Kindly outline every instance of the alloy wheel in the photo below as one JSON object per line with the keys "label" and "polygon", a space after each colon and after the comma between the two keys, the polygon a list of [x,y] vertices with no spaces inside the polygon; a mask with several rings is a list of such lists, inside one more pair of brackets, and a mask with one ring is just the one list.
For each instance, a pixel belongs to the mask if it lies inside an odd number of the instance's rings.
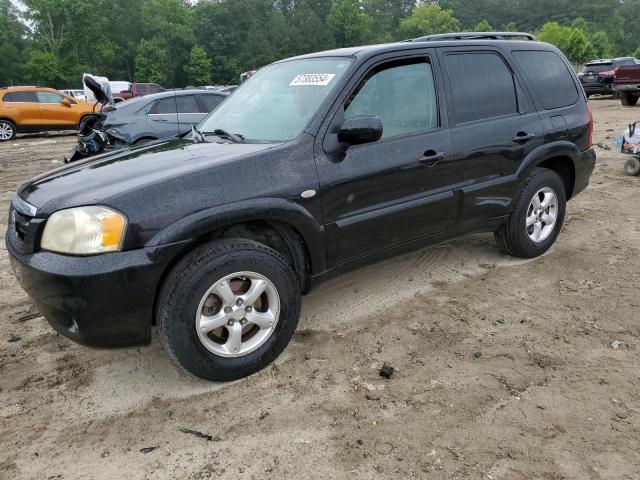
{"label": "alloy wheel", "polygon": [[540,243],[546,240],[550,236],[554,229],[556,224],[558,212],[558,200],[556,192],[552,189],[548,187],[544,187],[536,192],[529,204],[526,219],[526,233],[531,240],[536,243]]}

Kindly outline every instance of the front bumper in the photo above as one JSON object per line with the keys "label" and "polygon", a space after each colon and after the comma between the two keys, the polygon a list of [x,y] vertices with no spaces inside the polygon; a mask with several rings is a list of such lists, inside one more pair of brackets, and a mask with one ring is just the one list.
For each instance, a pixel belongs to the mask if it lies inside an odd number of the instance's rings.
{"label": "front bumper", "polygon": [[594,149],[590,148],[589,150],[583,151],[574,163],[575,171],[575,178],[572,196],[576,195],[585,189],[589,185],[589,181],[595,166],[596,160],[596,154]]}
{"label": "front bumper", "polygon": [[19,282],[42,314],[56,331],[78,343],[94,347],[121,347],[148,344],[150,340],[156,293],[166,271],[171,263],[187,246],[187,242],[86,257],[78,257],[46,252],[23,254],[12,243],[7,235],[7,244],[12,268]]}

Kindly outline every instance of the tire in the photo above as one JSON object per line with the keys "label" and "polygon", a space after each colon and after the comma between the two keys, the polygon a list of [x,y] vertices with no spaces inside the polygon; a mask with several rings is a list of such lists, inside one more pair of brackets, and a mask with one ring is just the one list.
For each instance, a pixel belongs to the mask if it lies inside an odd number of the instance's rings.
{"label": "tire", "polygon": [[[564,184],[559,175],[550,170],[542,168],[535,168],[525,181],[522,188],[517,197],[508,221],[494,234],[499,247],[505,252],[516,257],[527,258],[532,258],[542,255],[553,245],[562,227],[566,206],[566,196]],[[554,208],[542,209],[540,216],[541,220],[527,226],[527,218],[539,218],[534,207],[534,194],[540,199],[546,200],[549,193],[555,195]],[[555,220],[551,225],[549,214],[554,214]],[[532,238],[537,233],[541,234],[537,241]]]}
{"label": "tire", "polygon": [[634,106],[637,104],[638,100],[640,97],[636,94],[629,92],[621,92],[620,97],[622,105],[627,106]]}
{"label": "tire", "polygon": [[[197,377],[213,381],[232,381],[248,376],[260,370],[276,359],[290,341],[299,321],[301,298],[299,284],[293,271],[284,258],[274,250],[254,241],[239,239],[230,239],[211,243],[198,248],[179,262],[169,274],[161,289],[156,313],[160,340],[165,350],[176,365]],[[254,287],[254,281],[262,281],[266,286],[265,292],[253,306],[252,313],[247,313],[252,306],[238,304],[238,296],[232,297],[230,302],[217,296],[217,287],[223,283],[233,288],[232,294],[244,283],[241,278],[250,278],[249,290]],[[196,324],[205,312],[209,319],[223,318],[225,324],[208,333],[197,332]],[[264,310],[265,305],[272,314],[270,326],[263,330],[248,321]],[[233,331],[240,328],[240,349],[233,353],[235,345],[231,340]],[[248,340],[244,340],[252,331],[256,332]]]}
{"label": "tire", "polygon": [[636,176],[640,174],[640,159],[634,157],[627,160],[624,167],[625,171],[626,174],[632,176]]}
{"label": "tire", "polygon": [[15,124],[8,120],[0,119],[0,141],[8,141],[14,139],[16,135],[17,131]]}
{"label": "tire", "polygon": [[93,115],[84,115],[86,116],[82,117],[79,123],[78,127],[78,131],[82,132],[89,123],[94,122],[95,122],[97,116]]}

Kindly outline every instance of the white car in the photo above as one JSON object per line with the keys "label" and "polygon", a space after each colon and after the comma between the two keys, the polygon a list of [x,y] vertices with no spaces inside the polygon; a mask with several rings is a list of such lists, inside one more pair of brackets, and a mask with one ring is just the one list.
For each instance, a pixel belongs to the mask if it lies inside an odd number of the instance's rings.
{"label": "white car", "polygon": [[67,95],[82,101],[86,101],[86,96],[83,89],[65,89],[64,90],[60,90]]}

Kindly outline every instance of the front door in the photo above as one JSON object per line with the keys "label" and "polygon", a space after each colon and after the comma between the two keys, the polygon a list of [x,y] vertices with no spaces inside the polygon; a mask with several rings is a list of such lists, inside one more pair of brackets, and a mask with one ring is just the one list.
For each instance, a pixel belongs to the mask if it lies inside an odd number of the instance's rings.
{"label": "front door", "polygon": [[64,97],[57,93],[46,91],[36,91],[36,95],[38,99],[39,103],[40,116],[43,124],[60,127],[64,125],[74,129],[78,124],[78,115],[73,109],[71,105],[65,105],[61,103]]}
{"label": "front door", "polygon": [[179,133],[178,122],[178,118],[175,95],[156,100],[151,107],[148,114],[149,123],[161,138],[168,138],[174,136]]}
{"label": "front door", "polygon": [[337,119],[360,115],[376,115],[381,119],[383,126],[383,138],[376,142],[350,147],[340,155],[322,153],[317,160],[322,192],[323,212],[327,238],[328,266],[339,264],[445,230],[455,221],[456,204],[450,187],[452,171],[452,142],[450,133],[440,114],[441,91],[432,53],[426,49],[422,54],[401,58],[393,58],[362,68],[357,82],[343,92],[343,100],[336,114]]}

